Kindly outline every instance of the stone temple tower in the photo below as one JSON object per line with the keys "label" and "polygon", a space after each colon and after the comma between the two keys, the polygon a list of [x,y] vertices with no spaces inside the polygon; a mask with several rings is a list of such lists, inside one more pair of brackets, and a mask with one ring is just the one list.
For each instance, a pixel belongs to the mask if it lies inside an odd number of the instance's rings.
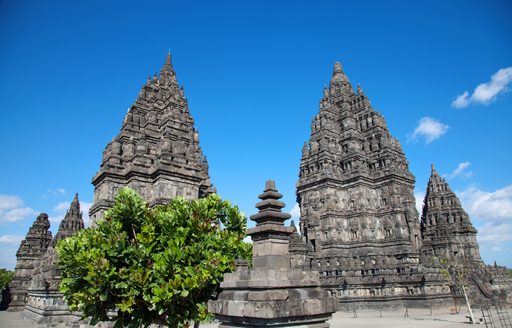
{"label": "stone temple tower", "polygon": [[84,228],[84,223],[77,193],[75,196],[69,208],[61,222],[57,233],[44,254],[40,257],[39,262],[32,271],[30,284],[28,288],[27,297],[27,303],[23,313],[24,320],[28,321],[33,324],[39,324],[39,326],[52,327],[72,327],[78,321],[79,316],[70,312],[61,292],[59,291],[59,287],[61,280],[60,271],[57,266],[58,258],[55,248],[57,241],[64,239],[76,233]]}
{"label": "stone temple tower", "polygon": [[482,263],[476,236],[477,231],[472,224],[468,215],[462,207],[459,200],[455,194],[450,188],[445,179],[440,176],[432,164],[432,171],[428,184],[421,218],[422,254],[426,256],[434,256],[452,261],[459,262],[465,261]]}
{"label": "stone temple tower", "polygon": [[309,265],[322,273],[324,280],[338,286],[352,279],[361,283],[368,277],[378,277],[385,273],[395,274],[416,272],[419,263],[420,233],[418,218],[413,191],[415,178],[410,171],[399,141],[390,134],[383,116],[375,111],[359,86],[356,94],[340,63],[335,63],[329,88],[325,88],[319,111],[311,124],[311,135],[309,141],[304,144],[300,166],[299,180],[297,184],[297,197],[301,212],[300,231],[313,255]]}
{"label": "stone temple tower", "polygon": [[26,300],[27,290],[30,285],[31,280],[33,276],[33,270],[39,265],[39,261],[42,255],[46,252],[52,241],[52,234],[50,230],[50,222],[46,213],[40,213],[30,228],[25,238],[20,244],[20,246],[16,254],[17,260],[14,276],[9,286],[11,291],[12,298],[9,307],[9,311],[21,311],[26,304]]}
{"label": "stone temple tower", "polygon": [[90,210],[90,216],[93,223],[102,216],[104,211],[113,205],[114,198],[121,187],[126,186],[133,188],[139,193],[152,205],[164,203],[177,196],[182,196],[189,199],[196,199],[214,191],[209,177],[207,160],[199,145],[199,135],[194,126],[194,121],[189,112],[187,100],[183,89],[178,84],[169,53],[160,74],[149,78],[141,90],[138,97],[126,114],[120,133],[105,148],[100,169],[91,181],[95,188],[93,205]]}

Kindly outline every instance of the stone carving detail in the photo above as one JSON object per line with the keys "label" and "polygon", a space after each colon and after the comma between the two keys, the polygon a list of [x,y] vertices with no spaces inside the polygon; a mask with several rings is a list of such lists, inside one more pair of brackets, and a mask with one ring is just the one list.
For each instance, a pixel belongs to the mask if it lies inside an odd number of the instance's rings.
{"label": "stone carving detail", "polygon": [[447,182],[436,171],[433,164],[430,178],[428,182],[421,219],[421,232],[423,245],[421,253],[425,256],[434,256],[456,262],[467,263],[476,262],[480,265],[482,262],[476,237],[477,231],[473,226],[468,215],[463,209],[458,198],[450,188]]}
{"label": "stone carving detail", "polygon": [[59,285],[61,280],[60,273],[57,266],[58,257],[54,248],[58,240],[66,238],[84,228],[84,224],[77,193],[75,196],[65,216],[60,223],[59,229],[55,237],[51,242],[45,253],[41,256],[35,267],[32,271],[32,279],[28,288],[27,299],[27,304],[23,311],[23,315],[25,319],[31,322],[51,326],[58,324],[66,325],[78,321],[79,316],[74,314],[69,311],[67,305],[59,291]]}
{"label": "stone carving detail", "polygon": [[189,112],[187,99],[184,94],[184,90],[178,84],[169,53],[159,75],[149,78],[139,93],[138,97],[126,114],[120,133],[106,146],[99,171],[93,178],[92,182],[95,188],[94,203],[90,210],[90,216],[93,223],[102,216],[104,211],[113,205],[114,198],[121,187],[127,186],[136,190],[152,205],[167,203],[172,197],[181,196],[190,199],[196,199],[215,191],[210,181],[207,160],[200,149],[198,132],[194,127],[194,121]]}
{"label": "stone carving detail", "polygon": [[32,272],[39,264],[39,259],[46,251],[52,240],[52,234],[49,230],[50,224],[47,213],[40,213],[29,230],[25,238],[21,243],[16,255],[17,259],[14,276],[9,286],[12,298],[9,307],[9,311],[21,311],[26,303],[27,290],[30,284],[32,277]]}
{"label": "stone carving detail", "polygon": [[276,189],[274,181],[267,181],[264,192],[258,197],[262,200],[255,205],[260,211],[256,214],[251,216],[251,220],[256,221],[256,227],[247,230],[253,241],[253,268],[249,270],[247,264],[242,263],[238,265],[235,272],[224,275],[224,280],[221,284],[222,291],[218,296],[217,300],[209,302],[208,308],[221,322],[221,327],[252,327],[267,326],[290,327],[311,327],[320,328],[329,326],[326,320],[330,319],[335,309],[334,298],[330,297],[327,291],[319,287],[320,283],[318,272],[290,268],[289,255],[289,237],[296,230],[292,227],[285,227],[282,223],[291,216],[280,211],[285,205],[279,200],[282,196]]}

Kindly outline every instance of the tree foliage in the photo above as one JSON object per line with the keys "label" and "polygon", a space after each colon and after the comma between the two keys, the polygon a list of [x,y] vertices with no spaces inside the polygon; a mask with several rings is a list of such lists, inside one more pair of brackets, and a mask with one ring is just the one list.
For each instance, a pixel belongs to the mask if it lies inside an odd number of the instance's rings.
{"label": "tree foliage", "polygon": [[14,273],[14,272],[2,268],[1,270],[0,268],[0,290],[1,290],[7,286],[11,281],[13,277]]}
{"label": "tree foliage", "polygon": [[[146,327],[152,323],[165,323],[171,327],[187,326],[191,320],[202,320],[207,314],[206,303],[217,290],[224,273],[233,271],[236,258],[249,258],[251,250],[250,245],[244,243],[246,220],[235,207],[215,194],[196,201],[189,201],[178,197],[166,205],[150,209],[141,197],[133,190],[124,187],[117,196],[113,207],[106,212],[105,219],[98,222],[96,228],[86,229],[58,243],[57,250],[62,278],[60,288],[71,310],[83,312],[84,317],[91,317],[91,325],[106,320],[116,321],[115,327]],[[116,315],[109,319],[109,312],[115,311]]]}

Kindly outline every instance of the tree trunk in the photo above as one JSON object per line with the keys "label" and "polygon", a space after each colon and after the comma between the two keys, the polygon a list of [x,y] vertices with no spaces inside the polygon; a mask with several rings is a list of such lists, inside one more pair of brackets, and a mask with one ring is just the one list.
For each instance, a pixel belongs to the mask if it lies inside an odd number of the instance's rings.
{"label": "tree trunk", "polygon": [[194,328],[199,328],[200,324],[200,322],[198,321],[194,321]]}
{"label": "tree trunk", "polygon": [[471,308],[468,297],[467,296],[466,290],[463,284],[462,287],[462,288],[464,296],[469,313],[470,314],[471,324],[475,324],[475,321],[472,309]]}
{"label": "tree trunk", "polygon": [[453,296],[454,306],[454,310],[457,315],[459,312],[459,308],[457,302],[457,295],[456,290],[454,287],[451,291]]}

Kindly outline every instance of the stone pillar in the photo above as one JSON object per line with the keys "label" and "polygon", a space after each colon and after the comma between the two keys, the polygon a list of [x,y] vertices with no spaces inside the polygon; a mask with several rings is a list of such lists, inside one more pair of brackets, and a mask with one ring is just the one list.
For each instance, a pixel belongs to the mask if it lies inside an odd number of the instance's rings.
{"label": "stone pillar", "polygon": [[217,300],[209,302],[208,307],[210,312],[215,314],[217,319],[221,321],[220,327],[263,327],[268,326],[291,327],[313,327],[318,328],[329,327],[327,321],[335,310],[335,299],[329,296],[327,291],[320,288],[319,273],[314,271],[304,271],[290,268],[288,252],[289,238],[294,231],[294,227],[285,227],[283,222],[291,216],[280,211],[286,205],[279,200],[282,196],[275,187],[274,181],[267,181],[264,192],[258,197],[262,200],[255,205],[260,211],[250,218],[257,223],[254,228],[247,230],[253,241],[253,267],[239,266],[235,272],[225,275],[221,286],[223,290],[219,295]]}

